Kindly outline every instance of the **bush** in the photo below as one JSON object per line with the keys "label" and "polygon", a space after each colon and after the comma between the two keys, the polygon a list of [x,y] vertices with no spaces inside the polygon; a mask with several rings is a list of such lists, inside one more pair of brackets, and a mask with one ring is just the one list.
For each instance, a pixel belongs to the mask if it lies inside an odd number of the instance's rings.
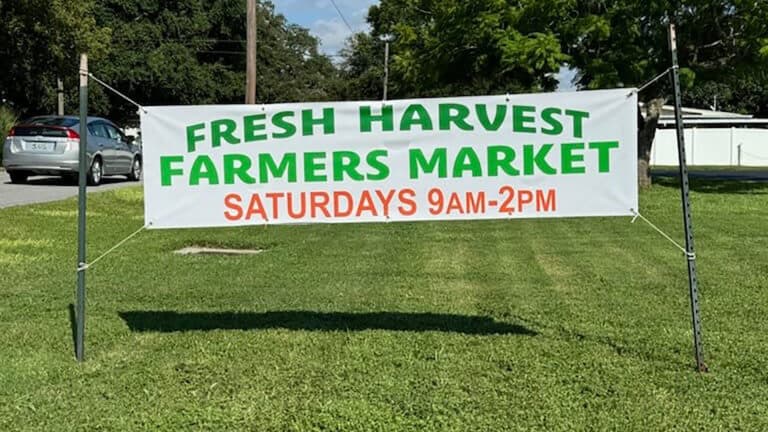
{"label": "bush", "polygon": [[14,125],[17,122],[18,118],[14,112],[8,107],[0,106],[0,165],[2,162],[2,147],[5,141],[6,135]]}

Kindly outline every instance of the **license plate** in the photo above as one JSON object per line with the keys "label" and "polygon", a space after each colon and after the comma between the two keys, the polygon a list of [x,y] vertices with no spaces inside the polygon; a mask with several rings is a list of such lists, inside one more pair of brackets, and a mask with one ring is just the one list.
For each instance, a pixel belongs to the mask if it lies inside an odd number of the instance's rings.
{"label": "license plate", "polygon": [[53,152],[55,148],[55,143],[47,142],[26,142],[26,149],[31,152],[38,152],[42,153],[47,152]]}

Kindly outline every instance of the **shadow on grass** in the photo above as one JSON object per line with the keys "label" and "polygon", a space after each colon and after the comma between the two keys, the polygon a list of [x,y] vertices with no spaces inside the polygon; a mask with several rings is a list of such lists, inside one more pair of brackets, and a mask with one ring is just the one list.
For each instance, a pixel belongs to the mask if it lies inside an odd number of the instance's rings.
{"label": "shadow on grass", "polygon": [[133,332],[174,332],[195,331],[280,329],[314,331],[352,331],[375,330],[410,331],[420,332],[435,331],[473,335],[513,334],[520,335],[533,336],[538,333],[521,325],[498,322],[488,317],[447,314],[392,312],[358,313],[300,311],[280,311],[259,313],[237,312],[185,312],[163,311],[127,311],[118,313]]}
{"label": "shadow on grass", "polygon": [[77,355],[76,354],[76,319],[75,308],[74,304],[69,304],[68,311],[69,311],[70,329],[71,327],[72,344],[73,354]]}
{"label": "shadow on grass", "polygon": [[[71,178],[67,177],[47,176],[40,177],[34,176],[36,177],[30,177],[22,186],[36,186],[59,187],[75,187],[78,185],[76,177]],[[125,183],[129,181],[121,176],[117,177],[105,177],[101,180],[103,185],[107,185],[117,183]],[[4,184],[9,185],[18,186],[7,180]]]}
{"label": "shadow on grass", "polygon": [[[722,173],[713,172],[709,173],[689,173],[691,190],[700,193],[731,194],[768,194],[768,175],[759,175],[732,173]],[[677,173],[665,172],[653,172],[652,175],[654,184],[666,187],[670,187],[679,189],[679,181]]]}

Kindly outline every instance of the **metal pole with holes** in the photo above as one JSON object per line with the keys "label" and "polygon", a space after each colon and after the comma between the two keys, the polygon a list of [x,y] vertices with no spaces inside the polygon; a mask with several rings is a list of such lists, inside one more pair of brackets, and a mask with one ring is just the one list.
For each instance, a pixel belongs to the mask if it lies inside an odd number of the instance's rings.
{"label": "metal pole with holes", "polygon": [[692,317],[693,333],[695,357],[698,371],[703,372],[708,371],[703,356],[702,331],[698,295],[698,285],[691,211],[689,192],[689,183],[685,152],[684,129],[681,107],[681,92],[677,51],[676,33],[674,24],[670,23],[669,28],[669,43],[672,59],[672,78],[674,90],[674,101],[679,162],[679,170],[681,190],[686,252],[688,270],[690,301]]}
{"label": "metal pole with holes", "polygon": [[75,317],[76,322],[75,348],[77,361],[81,363],[84,359],[85,304],[85,275],[86,253],[86,200],[87,172],[89,168],[87,157],[87,140],[88,134],[87,123],[88,101],[88,63],[87,54],[82,54],[80,62],[80,103],[79,120],[80,124],[79,131],[80,136],[79,149],[79,169],[78,222],[78,243],[76,309]]}

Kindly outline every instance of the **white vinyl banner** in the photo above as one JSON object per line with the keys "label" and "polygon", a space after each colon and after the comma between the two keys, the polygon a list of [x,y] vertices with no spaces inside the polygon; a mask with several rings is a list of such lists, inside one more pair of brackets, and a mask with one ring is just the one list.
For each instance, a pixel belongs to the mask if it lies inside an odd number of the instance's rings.
{"label": "white vinyl banner", "polygon": [[637,99],[631,89],[580,92],[358,102],[252,105],[147,107],[141,118],[145,171],[145,218],[151,228],[214,227],[298,223],[333,223],[599,216],[630,216],[638,204],[637,177]]}

